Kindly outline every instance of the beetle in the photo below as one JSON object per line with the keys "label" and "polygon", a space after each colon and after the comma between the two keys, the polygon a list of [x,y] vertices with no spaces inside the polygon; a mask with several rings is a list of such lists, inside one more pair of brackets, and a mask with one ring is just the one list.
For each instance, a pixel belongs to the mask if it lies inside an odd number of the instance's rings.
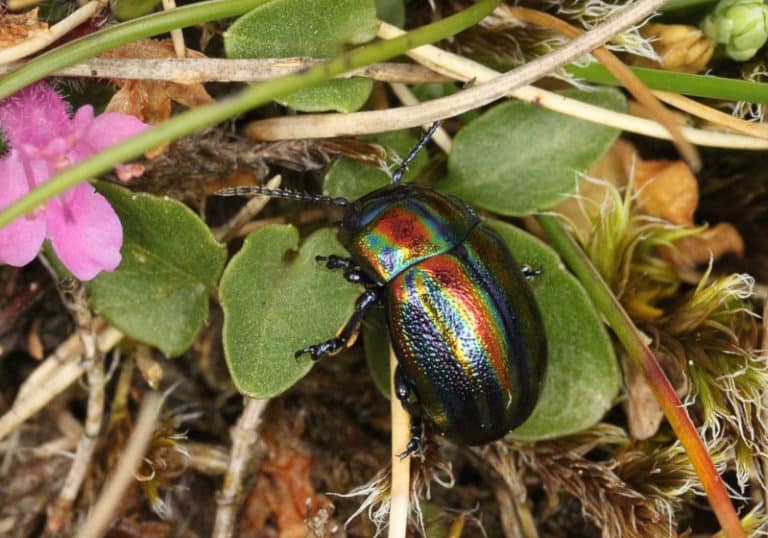
{"label": "beetle", "polygon": [[366,287],[356,302],[352,316],[335,338],[296,351],[296,358],[307,353],[314,360],[340,351],[353,341],[369,308],[384,302],[389,335],[398,362],[395,372],[395,394],[411,417],[411,437],[401,458],[420,450],[423,418],[451,439],[467,445],[482,445],[501,438],[529,417],[540,395],[546,371],[547,348],[542,319],[527,280],[536,272],[520,267],[499,235],[464,201],[424,186],[400,183],[408,165],[440,125],[438,121],[429,129],[394,173],[391,183],[356,200],[257,187],[226,188],[216,193],[225,196],[255,194],[312,202],[331,203],[345,209],[337,237],[350,256],[317,256],[330,269],[342,269],[346,280]]}

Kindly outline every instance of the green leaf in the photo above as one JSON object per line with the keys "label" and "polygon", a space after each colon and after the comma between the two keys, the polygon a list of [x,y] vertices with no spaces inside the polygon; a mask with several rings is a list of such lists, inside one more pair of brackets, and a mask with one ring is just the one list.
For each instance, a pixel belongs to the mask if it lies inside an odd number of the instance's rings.
{"label": "green leaf", "polygon": [[[390,183],[391,177],[380,169],[345,158],[338,158],[331,166],[326,176],[324,188],[327,194],[334,196],[341,196],[354,200],[374,190],[385,186]],[[361,139],[374,141],[389,149],[390,153],[398,156],[398,162],[406,157],[410,151],[418,143],[418,138],[413,130],[397,130],[399,131],[384,132]],[[411,181],[418,176],[426,167],[429,160],[426,152],[422,151],[416,157],[409,167],[404,176],[403,181]]]}
{"label": "green leaf", "polygon": [[354,77],[347,79],[336,79],[325,82],[315,87],[300,90],[283,99],[276,100],[281,104],[303,112],[318,112],[330,110],[343,113],[347,113],[356,111],[363,107],[367,101],[373,88],[373,81],[362,77]]}
{"label": "green leaf", "polygon": [[[499,214],[520,216],[551,207],[576,190],[579,171],[584,171],[604,154],[618,135],[618,130],[581,120],[520,102],[507,102],[493,108],[461,130],[455,138],[453,148],[448,160],[448,177],[436,185],[439,190],[461,197],[472,204]],[[614,90],[599,90],[588,92],[569,90],[561,94],[612,110],[623,110],[626,104],[622,95]]]}
{"label": "green leaf", "polygon": [[123,21],[133,19],[151,13],[161,2],[161,0],[111,0],[110,5],[112,13],[116,19]]}
{"label": "green leaf", "polygon": [[[379,26],[374,0],[275,0],[253,10],[236,21],[223,36],[226,54],[229,58],[288,57],[299,56],[321,58],[333,56],[348,46],[364,43],[374,38]],[[372,82],[364,79],[341,79],[326,82],[314,88],[310,88],[288,97],[281,102],[298,110],[309,111],[333,110],[347,112],[357,110],[365,104],[372,88]]]}
{"label": "green leaf", "polygon": [[564,268],[557,254],[549,247],[537,239],[517,228],[499,221],[487,221],[501,236],[518,262],[539,270],[541,274],[532,278],[531,283],[537,303],[543,316],[548,347],[548,368],[543,391],[538,404],[530,418],[509,435],[514,439],[531,440],[559,437],[584,429],[598,422],[612,405],[620,386],[620,374],[612,343],[605,326],[586,293],[575,277]]}
{"label": "green leaf", "polygon": [[[755,103],[768,103],[768,83],[709,75],[691,74],[651,68],[631,67],[632,72],[651,89],[679,93],[696,97],[737,101],[745,101]],[[605,67],[598,63],[593,63],[586,66],[569,65],[567,70],[576,76],[590,82],[607,85],[618,86],[622,85]]]}
{"label": "green leaf", "polygon": [[376,13],[379,19],[395,26],[403,28],[405,24],[405,11],[404,0],[376,0]]}
{"label": "green leaf", "polygon": [[373,308],[367,313],[362,326],[362,334],[365,353],[370,375],[376,386],[385,397],[390,398],[390,369],[389,362],[390,352],[389,335],[386,320],[386,313],[384,307]]}
{"label": "green leaf", "polygon": [[156,347],[169,357],[179,355],[190,346],[201,326],[207,319],[209,307],[208,295],[215,286],[226,259],[226,249],[214,239],[208,227],[187,207],[176,200],[135,193],[115,185],[100,183],[97,188],[110,202],[120,219],[124,232],[121,263],[113,273],[102,273],[85,284],[91,296],[95,311],[106,318],[110,323],[133,338]]}
{"label": "green leaf", "polygon": [[363,290],[345,281],[340,271],[330,271],[314,260],[317,255],[346,254],[335,238],[335,229],[321,229],[309,236],[295,255],[299,234],[291,225],[271,225],[259,229],[247,237],[242,248],[232,259],[225,270],[220,285],[221,303],[224,313],[223,343],[227,363],[234,382],[240,392],[254,398],[269,398],[287,390],[311,369],[312,362],[306,355],[298,359],[293,358],[295,351],[331,338],[352,314],[355,299]]}

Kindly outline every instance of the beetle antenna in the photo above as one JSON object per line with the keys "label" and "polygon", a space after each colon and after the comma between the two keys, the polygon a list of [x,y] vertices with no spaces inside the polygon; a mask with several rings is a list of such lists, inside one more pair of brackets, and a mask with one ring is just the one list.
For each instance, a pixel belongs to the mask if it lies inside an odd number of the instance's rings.
{"label": "beetle antenna", "polygon": [[409,165],[428,142],[442,123],[442,120],[436,120],[422,136],[414,148],[409,153],[392,175],[392,183],[396,184],[400,182]]}
{"label": "beetle antenna", "polygon": [[347,207],[351,203],[348,199],[341,197],[336,197],[306,193],[281,189],[272,189],[256,186],[250,186],[246,187],[237,187],[218,189],[214,195],[223,196],[261,195],[276,198],[280,198],[308,202],[329,203],[341,207]]}

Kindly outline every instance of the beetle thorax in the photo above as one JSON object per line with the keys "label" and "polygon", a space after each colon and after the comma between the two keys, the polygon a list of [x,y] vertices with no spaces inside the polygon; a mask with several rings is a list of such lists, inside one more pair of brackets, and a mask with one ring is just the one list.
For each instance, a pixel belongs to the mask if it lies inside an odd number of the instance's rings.
{"label": "beetle thorax", "polygon": [[459,200],[439,193],[429,188],[412,185],[394,185],[375,191],[353,203],[341,226],[340,239],[353,258],[370,277],[381,283],[387,282],[411,265],[429,257],[445,252],[460,244],[469,232],[480,221],[475,212]]}

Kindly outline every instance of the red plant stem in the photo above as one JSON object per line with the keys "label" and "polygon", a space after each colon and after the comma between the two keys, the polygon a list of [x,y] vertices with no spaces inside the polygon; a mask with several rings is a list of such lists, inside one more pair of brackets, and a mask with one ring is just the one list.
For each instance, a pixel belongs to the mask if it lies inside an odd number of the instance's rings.
{"label": "red plant stem", "polygon": [[579,279],[597,308],[602,314],[624,347],[629,357],[643,373],[674,432],[685,450],[709,500],[711,506],[727,538],[746,538],[746,534],[727,492],[725,485],[718,473],[686,409],[678,398],[669,380],[642,336],[592,263],[570,234],[563,229],[556,217],[541,214],[537,219],[559,253]]}

